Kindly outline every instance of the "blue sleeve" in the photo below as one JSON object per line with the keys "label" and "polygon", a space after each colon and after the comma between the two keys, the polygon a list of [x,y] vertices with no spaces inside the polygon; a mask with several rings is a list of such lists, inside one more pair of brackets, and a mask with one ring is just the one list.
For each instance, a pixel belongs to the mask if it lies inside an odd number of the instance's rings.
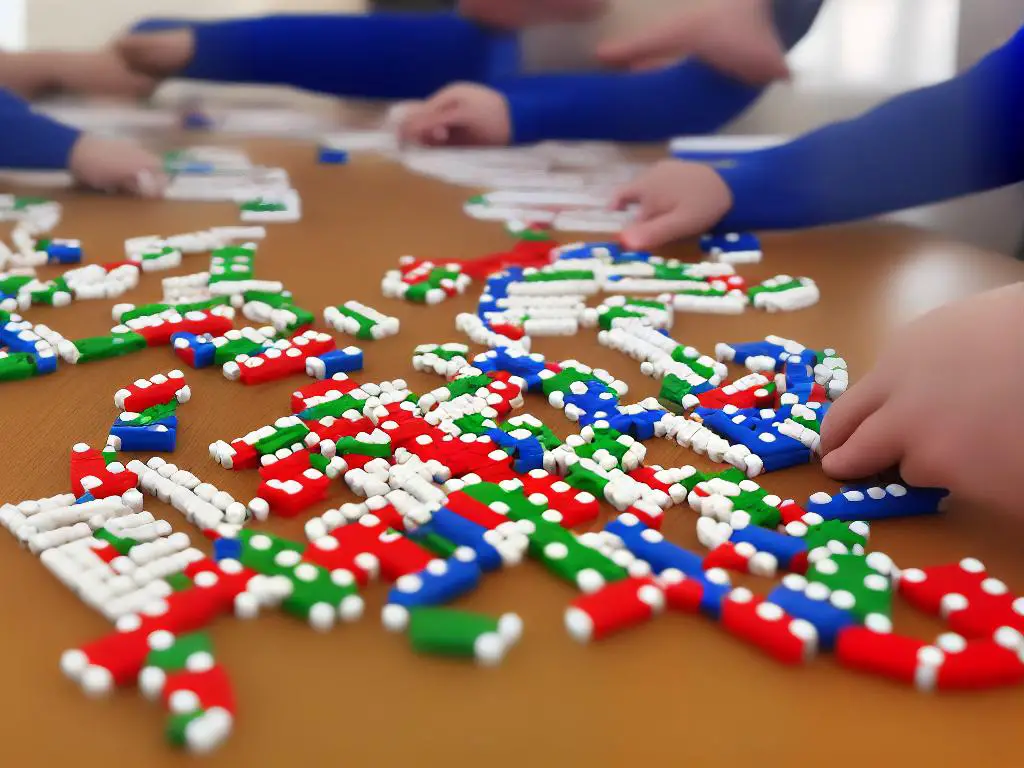
{"label": "blue sleeve", "polygon": [[[577,140],[658,141],[672,136],[714,132],[738,116],[759,97],[763,89],[745,84],[695,60],[686,60],[676,65],[654,72],[545,75],[526,77],[495,84],[508,101],[514,143],[522,144],[554,139]],[[773,0],[773,19],[781,42],[788,51],[807,33],[825,0]]]}
{"label": "blue sleeve", "polygon": [[719,170],[734,196],[733,208],[720,224],[722,230],[788,229],[848,221],[1000,187],[1024,180],[1024,27],[1009,42],[957,78],[899,96],[858,118],[827,126],[778,147],[742,156],[735,167]]}
{"label": "blue sleeve", "polygon": [[[283,15],[190,24],[195,34],[195,54],[192,61],[178,76],[185,78],[226,82],[288,85],[331,95],[376,99],[424,98],[454,81],[484,81],[492,71],[496,49],[507,57],[507,45],[514,35],[484,28],[453,13],[376,13],[365,15]],[[157,25],[166,20],[152,20]]]}
{"label": "blue sleeve", "polygon": [[60,170],[68,167],[72,149],[79,136],[78,131],[40,114],[34,113],[25,101],[6,91],[0,89],[0,168],[22,170]]}

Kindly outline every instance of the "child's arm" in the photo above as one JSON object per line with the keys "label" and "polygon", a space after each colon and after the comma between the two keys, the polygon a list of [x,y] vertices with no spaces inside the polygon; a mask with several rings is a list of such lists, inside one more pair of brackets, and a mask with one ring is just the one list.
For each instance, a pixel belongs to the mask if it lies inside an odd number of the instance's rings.
{"label": "child's arm", "polygon": [[[184,30],[127,35],[118,45],[130,64],[147,73],[210,81],[288,85],[326,94],[362,98],[399,99],[423,98],[456,80],[481,81],[494,73],[492,68],[506,63],[495,58],[506,54],[515,37],[480,26],[453,13],[418,14],[376,13],[365,15],[286,15],[185,24]],[[151,46],[170,40],[177,44],[184,40],[181,59],[168,67],[162,58],[154,70]],[[155,28],[174,26],[176,21],[154,20]],[[152,25],[143,21],[138,28],[144,31]]]}
{"label": "child's arm", "polygon": [[[759,97],[764,88],[747,84],[695,59],[688,59],[673,66],[652,72],[525,76],[496,85],[505,94],[509,106],[513,143],[529,143],[545,139],[644,141],[662,140],[673,135],[712,133],[739,115]],[[824,0],[781,0],[773,4],[773,21],[784,48],[788,50],[803,38],[812,25]]]}
{"label": "child's arm", "polygon": [[859,118],[826,126],[784,145],[743,155],[734,167],[713,169],[706,165],[672,160],[659,163],[620,191],[616,204],[638,203],[641,214],[622,233],[623,242],[633,249],[649,249],[715,228],[724,231],[801,228],[848,221],[991,189],[1024,180],[1024,94],[1024,27],[1009,42],[956,79],[899,96]]}
{"label": "child's arm", "polygon": [[1024,27],[1005,46],[993,52],[966,73],[950,81],[899,96],[859,118],[827,126],[787,144],[743,157],[735,167],[718,171],[732,192],[733,204],[720,227],[735,230],[806,227],[861,218],[956,197],[1024,180]]}
{"label": "child's arm", "polygon": [[6,91],[0,89],[0,168],[23,170],[60,170],[68,167],[73,148],[79,137],[79,131],[42,115],[35,113],[25,101]]}

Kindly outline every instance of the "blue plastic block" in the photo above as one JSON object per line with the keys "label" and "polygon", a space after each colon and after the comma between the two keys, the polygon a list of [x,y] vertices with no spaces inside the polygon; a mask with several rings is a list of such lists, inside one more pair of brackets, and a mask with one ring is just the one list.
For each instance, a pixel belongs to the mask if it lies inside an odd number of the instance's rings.
{"label": "blue plastic block", "polygon": [[347,164],[349,159],[349,155],[347,151],[342,149],[324,146],[318,147],[318,162],[322,164],[329,164],[338,165]]}
{"label": "blue plastic block", "polygon": [[176,445],[177,416],[171,416],[144,426],[121,425],[115,422],[110,431],[110,435],[116,437],[120,440],[119,451],[141,451],[174,452]]}
{"label": "blue plastic block", "polygon": [[235,560],[241,560],[243,549],[243,545],[241,540],[230,538],[220,538],[214,541],[214,559],[217,561],[228,559]]}
{"label": "blue plastic block", "polygon": [[604,530],[619,537],[627,549],[637,557],[648,562],[655,573],[660,573],[667,569],[677,569],[688,577],[704,579],[703,557],[666,540],[659,532],[649,528],[639,520],[633,525],[627,525],[620,517],[609,521]]}
{"label": "blue plastic block", "polygon": [[861,520],[865,521],[935,514],[941,510],[943,499],[950,493],[945,489],[892,486],[887,487],[905,489],[906,494],[896,495],[887,490],[869,486],[844,487],[840,493],[824,501],[825,494],[813,494],[805,505],[806,511],[816,513],[826,520],[852,521]]}
{"label": "blue plastic block", "polygon": [[[438,574],[426,569],[406,577],[400,578],[388,593],[387,603],[400,605],[409,608],[424,606],[435,606],[447,603],[474,589],[478,586],[482,573],[480,564],[476,561],[465,562],[454,556],[445,560],[446,568],[444,573]],[[411,590],[404,589],[415,584],[419,589]]]}
{"label": "blue plastic block", "polygon": [[[353,347],[343,349],[336,349],[310,359],[319,360],[323,368],[317,371],[317,378],[328,379],[339,373],[348,373],[362,370],[364,362],[363,350]],[[312,365],[319,367],[316,363]]]}
{"label": "blue plastic block", "polygon": [[848,611],[835,607],[827,600],[814,600],[806,596],[804,592],[790,589],[783,584],[778,586],[768,594],[766,600],[777,605],[795,618],[803,619],[815,626],[819,635],[819,647],[826,651],[833,647],[838,633],[844,628],[858,624],[856,618]]}

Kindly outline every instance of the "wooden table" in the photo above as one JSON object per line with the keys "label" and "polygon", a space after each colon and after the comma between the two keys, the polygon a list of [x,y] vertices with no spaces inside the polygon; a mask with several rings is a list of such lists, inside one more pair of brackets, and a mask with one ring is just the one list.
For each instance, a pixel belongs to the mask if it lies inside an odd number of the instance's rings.
{"label": "wooden table", "polygon": [[[826,656],[797,671],[782,667],[700,618],[672,615],[607,642],[580,648],[565,634],[561,616],[574,591],[531,563],[491,577],[460,605],[491,612],[518,611],[525,619],[526,635],[500,668],[491,669],[415,656],[404,637],[383,633],[377,617],[385,588],[371,587],[365,620],[323,636],[283,614],[263,617],[253,624],[224,619],[212,630],[219,658],[231,671],[240,703],[239,721],[226,747],[204,760],[210,766],[352,766],[821,765],[1017,765],[1024,743],[1021,688],[974,695],[932,697],[844,670]],[[318,166],[310,147],[268,142],[249,146],[258,160],[288,168],[304,198],[304,219],[300,225],[275,225],[258,254],[258,275],[284,280],[302,305],[315,311],[354,297],[402,318],[399,336],[365,345],[367,382],[404,376],[416,392],[433,388],[440,381],[414,372],[409,358],[416,343],[463,341],[453,327],[454,314],[472,308],[478,292],[430,309],[381,299],[378,281],[401,254],[464,258],[505,248],[510,243],[498,225],[470,221],[459,211],[466,192],[407,174],[387,161],[361,157],[347,167]],[[871,225],[765,237],[766,262],[741,271],[756,280],[783,272],[816,278],[824,298],[820,306],[794,314],[769,315],[751,310],[739,317],[680,315],[673,336],[710,353],[716,341],[746,341],[773,333],[842,351],[855,376],[865,371],[893,328],[932,306],[1024,276],[1022,264],[911,230]],[[58,672],[60,653],[103,634],[110,626],[76,599],[8,535],[0,535],[0,674],[5,690],[0,716],[6,736],[5,766],[181,765],[185,759],[162,741],[163,712],[129,689],[101,702],[90,701]],[[111,393],[136,378],[178,367],[169,349],[156,349],[113,361],[61,369],[55,376],[0,387],[0,502],[66,492],[69,448],[78,441],[101,447],[115,414]],[[210,461],[206,445],[218,438],[231,439],[287,413],[294,380],[246,389],[211,370],[187,372],[194,398],[179,411],[181,426],[174,462],[246,500],[256,491],[255,472],[227,472]],[[1021,522],[957,506],[946,517],[876,525],[872,543],[904,566],[933,564],[973,554],[1019,593],[1024,589]],[[177,233],[236,221],[233,206],[133,201],[69,195],[59,233],[83,239],[92,262],[118,259],[126,236]],[[633,361],[598,346],[592,332],[574,338],[541,340],[536,347],[553,359],[574,357],[609,369],[627,381],[638,398],[656,392]],[[107,332],[111,302],[82,302],[65,309],[34,309],[27,314],[73,338]],[[773,493],[798,499],[834,486],[812,466],[760,478]],[[703,459],[666,442],[650,442],[648,462],[711,468]],[[671,539],[695,547],[693,512],[683,506],[670,511],[665,530]],[[899,606],[896,625],[932,638],[940,625]],[[565,418],[535,396],[528,407],[564,435],[574,431]],[[159,299],[159,274],[126,298],[137,304]],[[266,524],[274,532],[300,538],[303,519]],[[146,508],[188,531],[178,512],[150,500]],[[206,268],[206,256],[187,257],[182,273]],[[354,498],[336,489],[331,507]],[[694,257],[693,249],[681,247],[670,255]]]}

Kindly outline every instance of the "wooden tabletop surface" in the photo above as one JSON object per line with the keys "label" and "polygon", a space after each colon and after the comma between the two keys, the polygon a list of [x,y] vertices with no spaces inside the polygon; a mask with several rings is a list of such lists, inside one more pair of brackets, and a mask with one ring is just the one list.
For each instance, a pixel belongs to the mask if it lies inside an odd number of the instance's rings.
{"label": "wooden tabletop surface", "polygon": [[[386,588],[371,586],[365,619],[322,636],[296,620],[275,613],[252,623],[223,619],[211,629],[219,660],[231,673],[240,705],[236,729],[222,750],[201,760],[209,766],[602,766],[1018,765],[1024,745],[1024,692],[1019,688],[972,695],[923,695],[883,680],[847,672],[826,655],[799,669],[784,668],[703,618],[669,615],[635,631],[584,648],[562,628],[563,610],[576,593],[532,562],[490,577],[459,605],[491,612],[517,611],[525,621],[525,635],[500,667],[490,669],[414,655],[403,636],[384,633],[377,618]],[[465,341],[454,328],[453,316],[474,306],[479,285],[457,300],[427,309],[381,298],[379,280],[403,253],[435,258],[464,258],[506,249],[510,241],[498,225],[468,220],[460,210],[467,191],[410,175],[387,160],[360,157],[345,167],[317,165],[310,146],[268,141],[248,145],[255,160],[288,168],[305,204],[301,224],[273,225],[257,256],[257,276],[283,280],[301,305],[319,314],[324,306],[355,298],[402,319],[397,337],[363,344],[367,367],[355,377],[367,382],[403,377],[420,393],[441,382],[411,369],[411,353],[417,343]],[[673,337],[709,353],[717,341],[749,341],[772,333],[841,351],[856,380],[899,324],[941,303],[1024,277],[1022,264],[908,229],[868,225],[764,237],[765,261],[740,271],[754,281],[781,273],[811,276],[824,296],[818,307],[775,316],[750,310],[741,316],[677,315]],[[60,653],[104,634],[110,625],[76,599],[9,535],[0,534],[0,718],[6,738],[3,766],[196,765],[162,740],[163,712],[130,689],[98,702],[89,700],[58,671]],[[67,492],[69,447],[80,440],[101,448],[115,415],[112,393],[132,380],[180,366],[167,348],[77,367],[62,366],[55,376],[0,386],[0,503]],[[258,485],[256,472],[229,472],[211,462],[206,448],[214,439],[231,439],[286,414],[295,379],[248,389],[210,369],[186,372],[194,397],[180,409],[179,448],[170,460],[247,501]],[[957,505],[944,517],[877,524],[871,542],[905,568],[976,556],[1018,593],[1024,592],[1023,522]],[[237,222],[231,205],[133,201],[67,193],[59,234],[82,239],[90,262],[116,260],[129,236],[176,233]],[[632,360],[599,346],[592,331],[573,338],[536,340],[535,348],[553,359],[577,358],[627,380],[636,399],[657,391]],[[110,301],[82,301],[64,309],[34,308],[26,315],[73,338],[104,333],[111,327]],[[798,499],[835,487],[812,465],[759,478],[772,493]],[[650,441],[647,462],[712,468],[704,459],[667,442]],[[664,530],[671,539],[695,548],[694,513],[685,506],[669,510]],[[896,627],[931,639],[942,627],[900,604]],[[576,430],[541,398],[530,396],[527,407],[564,436]],[[175,510],[148,498],[146,508],[206,545]],[[160,299],[160,272],[123,299],[138,304]],[[303,517],[263,524],[271,531],[301,539]],[[188,256],[180,274],[207,268],[206,255]],[[325,508],[356,498],[337,484]],[[664,254],[696,259],[693,247],[679,247]],[[950,350],[951,363],[968,350]]]}

